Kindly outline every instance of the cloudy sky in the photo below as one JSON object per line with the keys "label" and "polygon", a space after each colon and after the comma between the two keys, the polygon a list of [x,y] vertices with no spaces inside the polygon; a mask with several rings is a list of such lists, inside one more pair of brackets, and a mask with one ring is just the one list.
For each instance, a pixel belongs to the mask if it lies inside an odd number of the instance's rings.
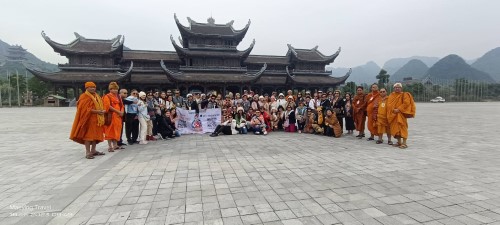
{"label": "cloudy sky", "polygon": [[487,51],[500,46],[500,1],[490,0],[327,0],[323,1],[285,0],[261,0],[247,1],[226,0],[210,1],[122,0],[82,0],[78,1],[56,0],[18,0],[12,1],[0,0],[2,24],[0,30],[0,39],[10,44],[20,44],[43,60],[54,63],[65,63],[67,59],[54,52],[44,41],[40,34],[43,29],[51,39],[61,43],[69,43],[75,38],[72,32],[76,32],[88,38],[109,39],[121,34],[125,35],[125,45],[133,49],[160,50],[173,50],[169,37],[172,33],[177,41],[179,33],[174,20],[175,12],[183,25],[188,25],[187,16],[198,22],[205,22],[208,17],[212,16],[216,23],[226,23],[233,19],[235,29],[242,29],[250,18],[251,26],[243,42],[239,45],[239,49],[246,49],[254,38],[256,42],[252,54],[285,55],[288,42],[297,48],[311,48],[318,45],[321,52],[327,55],[333,54],[340,46],[343,50],[333,65],[335,67],[354,67],[373,60],[381,66],[389,59],[397,57],[409,57],[414,55],[443,57],[449,54],[457,54],[466,59],[473,59],[481,56]]}

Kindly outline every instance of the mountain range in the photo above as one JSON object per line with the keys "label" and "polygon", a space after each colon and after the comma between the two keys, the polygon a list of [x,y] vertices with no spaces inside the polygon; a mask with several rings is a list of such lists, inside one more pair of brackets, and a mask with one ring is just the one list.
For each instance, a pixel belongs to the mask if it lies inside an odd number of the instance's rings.
{"label": "mountain range", "polygon": [[[438,57],[416,56],[401,58],[394,58],[387,61],[383,67],[378,66],[375,62],[371,61],[363,65],[354,67],[350,77],[348,78],[347,82],[354,82],[358,84],[369,84],[377,81],[375,78],[379,73],[381,68],[385,69],[390,76],[389,80],[392,82],[399,82],[406,78],[417,79],[422,79],[429,76],[432,79],[438,79],[438,80],[463,78],[471,80],[477,80],[491,82],[500,82],[500,47],[488,51],[488,52],[478,59],[466,60],[457,55],[452,54],[440,59]],[[348,68],[340,67],[327,67],[327,70],[332,70],[332,76],[343,76],[348,70]]]}
{"label": "mountain range", "polygon": [[498,82],[500,82],[500,47],[493,49],[484,54],[484,55],[471,64],[471,66],[479,70],[483,71],[487,73],[494,79]]}
{"label": "mountain range", "polygon": [[453,54],[447,56],[440,60],[436,63],[427,71],[427,75],[432,79],[439,81],[440,80],[453,80],[463,78],[470,80],[491,82],[495,82],[493,78],[487,73],[474,68],[470,65],[466,63],[466,61],[457,55]]}

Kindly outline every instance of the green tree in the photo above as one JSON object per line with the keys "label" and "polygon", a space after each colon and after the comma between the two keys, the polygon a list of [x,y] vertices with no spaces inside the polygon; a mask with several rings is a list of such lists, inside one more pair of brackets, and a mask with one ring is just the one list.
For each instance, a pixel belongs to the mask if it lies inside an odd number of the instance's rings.
{"label": "green tree", "polygon": [[381,69],[379,73],[376,77],[377,80],[378,78],[378,84],[379,88],[385,88],[386,84],[389,83],[389,79],[390,75],[388,74],[386,70],[382,69]]}
{"label": "green tree", "polygon": [[46,82],[42,81],[35,77],[32,77],[28,80],[29,90],[33,92],[32,93],[34,102],[39,99],[42,99],[47,96],[50,89],[50,87]]}
{"label": "green tree", "polygon": [[348,92],[352,94],[355,94],[356,90],[356,83],[352,81],[348,82],[347,82],[345,86],[343,86],[341,91],[343,92],[341,93],[345,93],[344,94]]}

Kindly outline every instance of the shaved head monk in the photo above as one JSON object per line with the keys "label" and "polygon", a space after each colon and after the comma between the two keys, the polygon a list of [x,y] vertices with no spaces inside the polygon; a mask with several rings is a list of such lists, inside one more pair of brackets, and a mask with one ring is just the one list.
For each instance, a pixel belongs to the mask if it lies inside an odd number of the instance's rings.
{"label": "shaved head monk", "polygon": [[406,143],[408,136],[408,127],[407,118],[414,118],[416,110],[416,106],[414,100],[412,96],[409,92],[403,92],[403,88],[401,83],[397,83],[393,85],[394,91],[390,94],[387,101],[387,118],[390,125],[390,131],[393,136],[397,139],[397,143],[392,146],[398,147],[402,149],[406,149],[408,147]]}
{"label": "shaved head monk", "polygon": [[367,123],[367,127],[370,132],[370,136],[367,141],[371,141],[374,140],[374,137],[379,135],[378,134],[376,119],[378,111],[375,107],[380,98],[379,93],[379,89],[377,84],[372,84],[370,88],[371,92],[370,93],[366,95],[366,101]]}
{"label": "shaved head monk", "polygon": [[96,151],[96,144],[104,140],[104,136],[103,129],[105,120],[104,119],[104,114],[105,112],[102,99],[96,92],[96,85],[92,82],[86,82],[85,87],[86,91],[78,97],[77,109],[70,136],[70,139],[78,143],[85,145],[87,159],[93,159],[97,155],[104,155],[104,153]]}
{"label": "shaved head monk", "polygon": [[365,137],[364,130],[365,130],[366,110],[366,96],[364,92],[364,88],[362,86],[358,86],[356,90],[356,94],[353,99],[352,101],[353,109],[353,117],[356,130],[360,133],[356,136],[360,139],[364,137]]}

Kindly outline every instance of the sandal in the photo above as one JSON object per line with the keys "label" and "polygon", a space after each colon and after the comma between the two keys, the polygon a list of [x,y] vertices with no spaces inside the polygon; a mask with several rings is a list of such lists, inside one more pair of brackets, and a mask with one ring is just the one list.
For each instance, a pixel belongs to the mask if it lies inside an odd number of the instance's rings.
{"label": "sandal", "polygon": [[114,152],[114,148],[108,148],[108,152]]}
{"label": "sandal", "polygon": [[406,144],[402,144],[398,147],[401,149],[406,149],[408,146]]}
{"label": "sandal", "polygon": [[92,155],[86,155],[86,157],[84,158],[89,159],[94,159],[94,156]]}
{"label": "sandal", "polygon": [[378,140],[377,139],[376,144],[380,144],[383,143],[383,140]]}
{"label": "sandal", "polygon": [[125,148],[121,146],[118,146],[114,148],[114,150],[118,150],[125,149]]}
{"label": "sandal", "polygon": [[375,139],[371,137],[367,139],[367,141],[371,141]]}
{"label": "sandal", "polygon": [[400,147],[401,145],[402,144],[398,142],[398,143],[391,145],[394,147]]}
{"label": "sandal", "polygon": [[388,141],[388,145],[393,145],[393,142],[392,141]]}
{"label": "sandal", "polygon": [[93,153],[93,156],[98,156],[105,155],[105,153],[97,151]]}

